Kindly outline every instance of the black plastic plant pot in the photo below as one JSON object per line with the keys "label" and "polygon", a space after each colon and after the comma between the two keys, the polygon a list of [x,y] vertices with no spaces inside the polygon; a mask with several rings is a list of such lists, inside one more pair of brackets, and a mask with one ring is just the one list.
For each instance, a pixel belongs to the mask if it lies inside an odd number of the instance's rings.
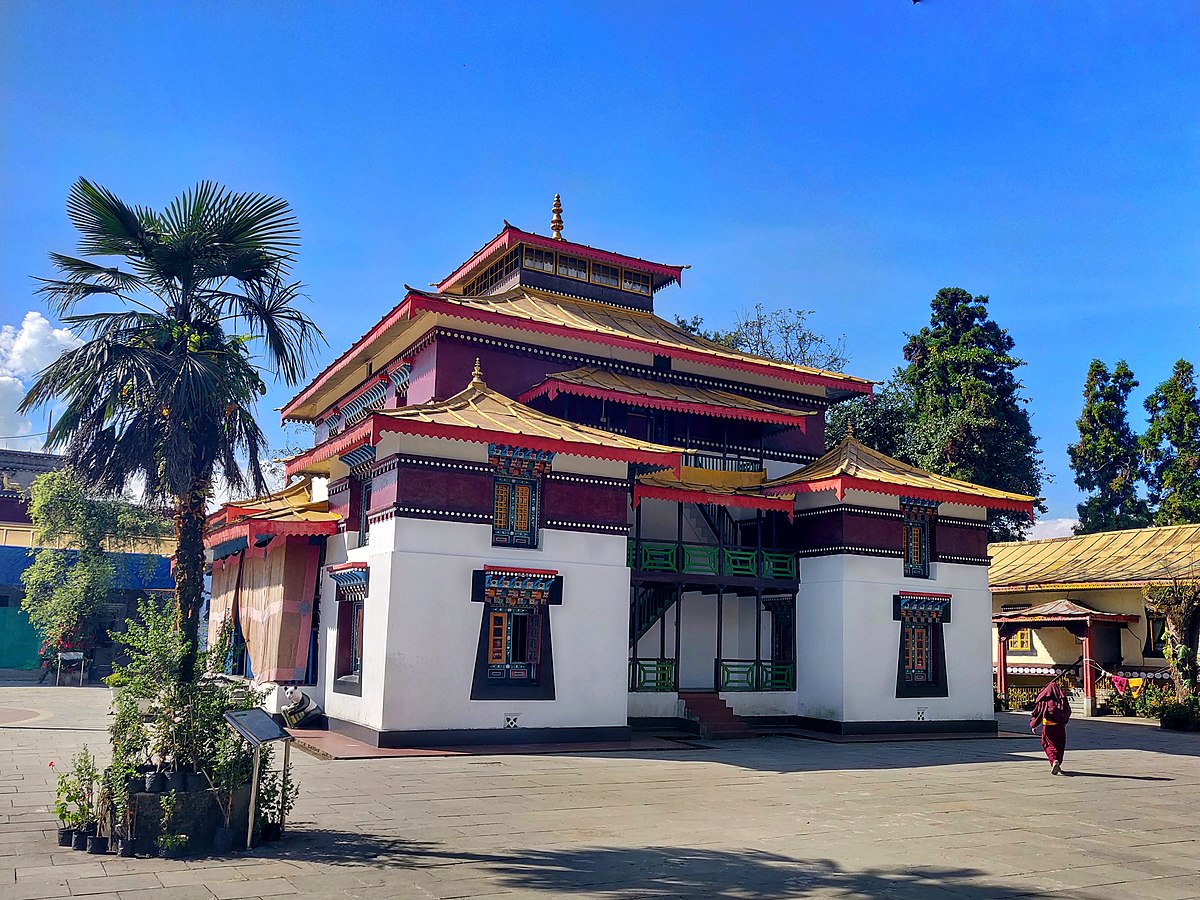
{"label": "black plastic plant pot", "polygon": [[206,776],[200,773],[189,772],[186,776],[186,790],[193,793],[198,792],[202,792],[208,788],[208,780]]}
{"label": "black plastic plant pot", "polygon": [[119,857],[134,857],[134,842],[130,839],[125,839],[118,839],[116,843],[116,855]]}
{"label": "black plastic plant pot", "polygon": [[87,841],[86,852],[94,855],[107,854],[109,849],[109,838],[104,836],[88,836]]}
{"label": "black plastic plant pot", "polygon": [[185,772],[176,770],[166,774],[166,791],[186,792],[187,788],[187,777]]}
{"label": "black plastic plant pot", "polygon": [[173,846],[171,847],[159,847],[157,855],[161,858],[168,859],[181,859],[185,854],[186,850],[186,846]]}
{"label": "black plastic plant pot", "polygon": [[71,845],[74,850],[82,851],[86,850],[88,836],[83,830],[77,830],[73,832],[72,844]]}
{"label": "black plastic plant pot", "polygon": [[216,854],[223,854],[228,853],[232,850],[236,834],[233,828],[219,827],[214,834],[212,850]]}
{"label": "black plastic plant pot", "polygon": [[143,783],[146,792],[155,793],[160,793],[164,790],[165,776],[160,772],[149,772],[145,774]]}
{"label": "black plastic plant pot", "polygon": [[263,826],[262,833],[262,839],[267,842],[271,842],[280,840],[282,836],[282,826],[278,823],[268,823]]}
{"label": "black plastic plant pot", "polygon": [[71,847],[73,842],[74,832],[72,828],[61,827],[57,830],[58,838],[58,846],[63,847]]}

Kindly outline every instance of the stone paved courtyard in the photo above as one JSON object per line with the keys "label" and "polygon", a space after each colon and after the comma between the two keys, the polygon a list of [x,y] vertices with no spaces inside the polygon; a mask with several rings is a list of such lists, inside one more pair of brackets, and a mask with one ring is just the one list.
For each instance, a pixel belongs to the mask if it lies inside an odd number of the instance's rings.
{"label": "stone paved courtyard", "polygon": [[[245,898],[303,894],[326,897],[592,897],[627,898],[940,897],[1200,898],[1200,736],[1165,733],[1143,722],[1098,720],[1072,724],[1065,778],[1049,776],[1038,742],[1031,738],[838,744],[774,737],[662,752],[326,761],[294,753],[302,790],[293,827],[284,841],[233,857],[177,861],[90,856],[55,846],[51,760],[66,761],[83,743],[104,750],[108,693],[97,688],[0,687],[0,898]],[[1011,715],[1004,726],[1019,727],[1024,718]]]}

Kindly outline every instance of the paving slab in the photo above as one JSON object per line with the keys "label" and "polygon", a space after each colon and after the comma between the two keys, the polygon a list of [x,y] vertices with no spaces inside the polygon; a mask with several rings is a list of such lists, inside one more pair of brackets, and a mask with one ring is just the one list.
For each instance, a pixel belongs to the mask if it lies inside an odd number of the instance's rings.
{"label": "paving slab", "polygon": [[283,841],[227,858],[171,860],[94,857],[57,847],[49,804],[55,782],[47,761],[68,759],[84,742],[106,762],[107,691],[23,684],[0,688],[0,708],[26,711],[13,727],[0,726],[0,788],[0,854],[0,900],[49,900],[88,890],[93,898],[411,897],[602,898],[808,898],[941,897],[1187,900],[1200,897],[1200,831],[1193,803],[1200,784],[1200,737],[1120,721],[1092,720],[1071,723],[1065,777],[1051,777],[1037,741],[1020,734],[1023,716],[1001,716],[1002,737],[949,740],[810,741],[793,734],[714,744],[615,747],[513,748],[331,759],[293,754],[301,794]]}

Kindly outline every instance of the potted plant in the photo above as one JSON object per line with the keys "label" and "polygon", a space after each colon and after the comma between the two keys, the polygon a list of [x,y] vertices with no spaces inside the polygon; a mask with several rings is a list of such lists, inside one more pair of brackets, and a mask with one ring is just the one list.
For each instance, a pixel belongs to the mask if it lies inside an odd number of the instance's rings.
{"label": "potted plant", "polygon": [[188,843],[188,835],[174,832],[174,816],[177,803],[177,793],[172,790],[161,795],[160,802],[162,813],[161,832],[156,839],[158,850],[158,855],[163,858],[179,858],[185,854]]}
{"label": "potted plant", "polygon": [[214,836],[213,849],[215,853],[225,853],[232,849],[240,837],[232,826],[232,817],[236,794],[250,782],[253,768],[253,754],[242,738],[231,730],[226,729],[217,741],[212,761],[207,774],[207,780],[211,785],[214,797],[221,812],[223,825],[217,828]]}
{"label": "potted plant", "polygon": [[97,821],[94,800],[94,789],[98,774],[95,765],[95,761],[85,745],[72,761],[71,778],[73,782],[71,797],[73,808],[72,824],[75,828],[71,846],[77,850],[87,850],[87,838],[97,835]]}
{"label": "potted plant", "polygon": [[78,821],[77,807],[78,783],[71,771],[58,772],[52,760],[48,766],[56,772],[56,793],[53,810],[60,823],[58,830],[58,847],[71,847]]}

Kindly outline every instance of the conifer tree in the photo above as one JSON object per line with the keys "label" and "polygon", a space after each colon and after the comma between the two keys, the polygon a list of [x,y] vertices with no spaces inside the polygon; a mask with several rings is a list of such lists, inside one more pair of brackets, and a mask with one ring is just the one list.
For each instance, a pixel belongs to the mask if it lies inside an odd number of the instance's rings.
{"label": "conifer tree", "polygon": [[1079,440],[1067,448],[1076,486],[1089,494],[1084,502],[1077,505],[1079,521],[1073,533],[1080,534],[1144,527],[1152,521],[1148,501],[1138,496],[1137,487],[1145,472],[1138,441],[1127,421],[1127,402],[1130,392],[1139,384],[1124,360],[1119,360],[1111,373],[1100,359],[1094,359],[1089,368],[1083,391],[1084,407],[1077,421]]}
{"label": "conifer tree", "polygon": [[[903,352],[908,365],[899,372],[900,380],[911,390],[915,414],[909,461],[927,470],[1003,490],[1038,496],[1042,487],[1044,471],[1019,382],[1013,373],[1024,362],[1013,355],[1014,339],[988,317],[987,296],[974,296],[960,288],[942,288],[933,299],[930,325],[908,339]],[[992,540],[1021,540],[1030,528],[1029,520],[1017,513],[999,513],[991,521]]]}
{"label": "conifer tree", "polygon": [[1200,523],[1200,400],[1197,396],[1194,367],[1183,359],[1176,362],[1171,378],[1159,385],[1145,401],[1145,407],[1149,415],[1149,427],[1141,442],[1143,454],[1149,466],[1148,483],[1151,501],[1156,505],[1155,524],[1170,525]]}

